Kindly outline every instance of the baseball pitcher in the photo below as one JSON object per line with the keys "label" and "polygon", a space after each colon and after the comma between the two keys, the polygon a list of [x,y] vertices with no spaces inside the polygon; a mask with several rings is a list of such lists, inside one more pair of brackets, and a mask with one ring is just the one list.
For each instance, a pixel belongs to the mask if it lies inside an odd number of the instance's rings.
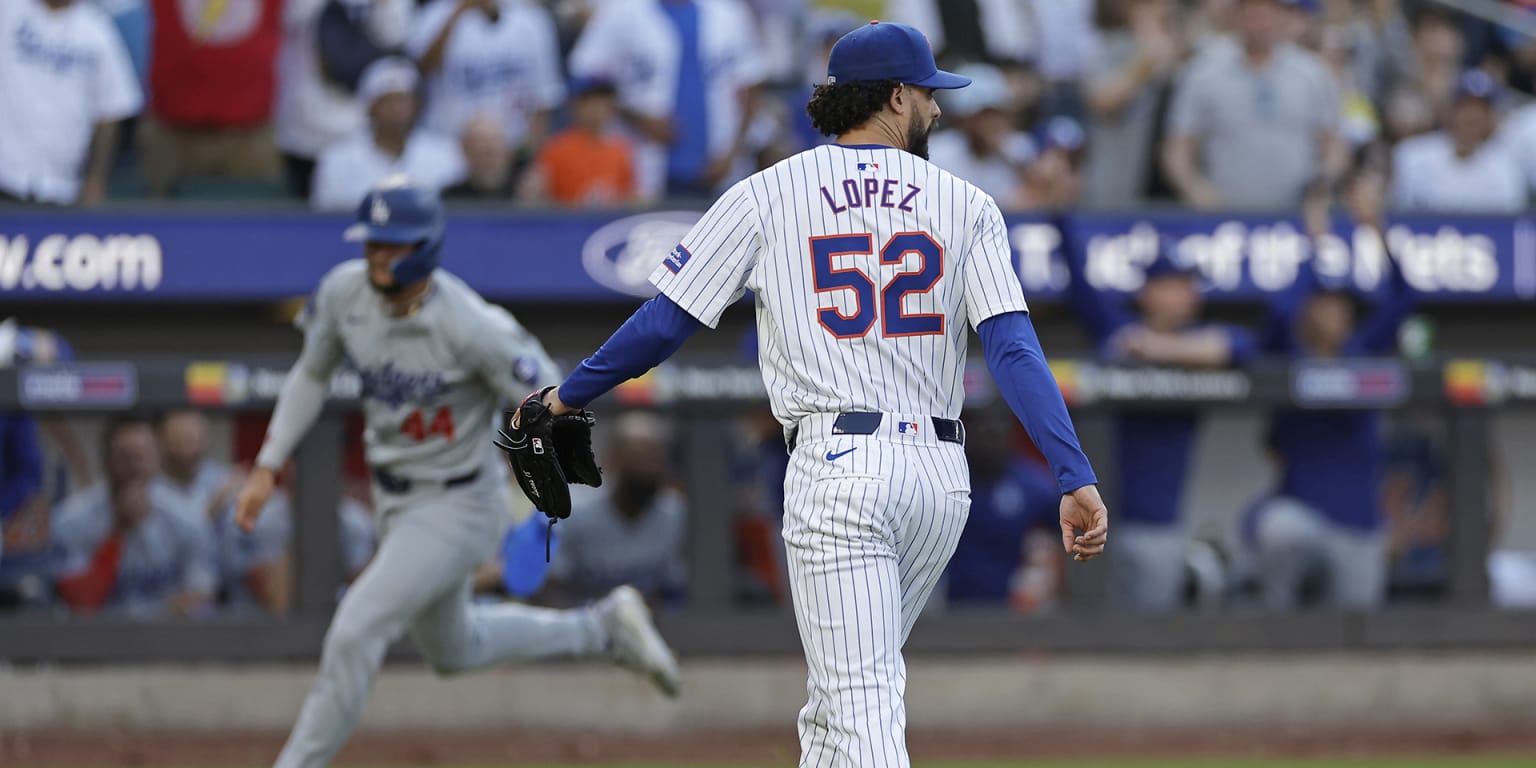
{"label": "baseball pitcher", "polygon": [[533,478],[548,477],[524,445],[549,441],[551,422],[667,358],[700,326],[716,326],[724,310],[750,289],[755,293],[762,373],[775,415],[784,428],[791,455],[787,476],[784,529],[796,616],[809,669],[809,700],[799,716],[802,766],[906,766],[903,643],[956,545],[970,506],[961,412],[968,326],[978,330],[1005,398],[1050,462],[1062,496],[1059,513],[1063,547],[1081,561],[1102,553],[1107,537],[1107,513],[1031,324],[1000,211],[988,194],[926,161],[927,135],[940,114],[935,91],[966,86],[969,80],[937,69],[927,39],[911,26],[873,22],[844,36],[831,51],[828,82],[817,88],[807,108],[816,127],[837,142],[801,153],[732,186],[650,276],[660,295],[645,304],[559,387],[531,394],[509,421],[506,441],[511,462]]}

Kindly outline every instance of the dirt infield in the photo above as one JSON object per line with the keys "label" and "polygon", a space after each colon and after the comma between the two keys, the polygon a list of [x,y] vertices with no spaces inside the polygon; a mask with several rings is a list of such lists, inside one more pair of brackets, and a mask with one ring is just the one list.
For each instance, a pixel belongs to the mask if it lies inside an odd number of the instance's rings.
{"label": "dirt infield", "polygon": [[[1116,733],[1110,725],[1102,731],[913,732],[909,738],[914,757],[921,759],[1113,758],[1128,757],[1160,758],[1245,756],[1536,755],[1536,733],[1530,729],[1358,731],[1171,731]],[[755,761],[793,764],[797,748],[791,727],[780,731],[722,732],[665,737],[643,737],[516,731],[360,733],[344,752],[339,764],[404,765],[561,763],[645,760],[669,763]],[[121,733],[49,731],[0,733],[0,766],[36,766],[40,768],[99,766],[251,766],[269,764],[282,742],[282,733]]]}

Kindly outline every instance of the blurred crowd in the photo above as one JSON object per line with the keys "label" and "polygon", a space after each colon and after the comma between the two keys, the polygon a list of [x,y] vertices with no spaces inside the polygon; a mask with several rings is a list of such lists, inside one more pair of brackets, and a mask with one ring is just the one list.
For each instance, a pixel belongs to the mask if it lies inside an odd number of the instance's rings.
{"label": "blurred crowd", "polygon": [[[292,508],[286,492],[273,497],[254,532],[243,532],[234,525],[234,496],[243,478],[239,469],[212,457],[208,418],[198,410],[182,409],[155,414],[118,413],[102,425],[95,451],[84,445],[71,425],[59,418],[18,412],[0,416],[0,611],[100,614],[146,619],[287,613],[293,601]],[[337,510],[340,545],[338,559],[348,580],[358,575],[372,556],[376,535],[365,488],[358,496],[344,496]],[[7,325],[0,337],[48,338],[48,332]],[[28,352],[17,356],[18,362],[39,363],[67,360],[67,356]]]}
{"label": "blurred crowd", "polygon": [[[92,205],[109,198],[301,198],[319,210],[349,210],[375,180],[401,170],[455,198],[510,205],[609,206],[712,197],[724,185],[819,141],[802,109],[836,39],[872,14],[924,28],[947,65],[972,78],[973,86],[939,96],[945,114],[930,144],[933,161],[975,182],[1009,209],[1132,208],[1163,202],[1200,209],[1302,211],[1312,237],[1327,237],[1330,205],[1379,232],[1385,211],[1524,212],[1536,174],[1536,107],[1519,104],[1536,83],[1536,40],[1430,2],[1403,0],[904,0],[815,4],[775,0],[0,0],[0,196],[22,204]],[[1194,603],[1285,610],[1311,605],[1361,609],[1445,588],[1448,498],[1444,454],[1434,436],[1366,409],[1267,413],[1262,438],[1275,478],[1265,495],[1231,514],[1231,536],[1210,545],[1192,539],[1185,496],[1201,413],[1128,410],[1114,414],[1114,529],[1107,594],[1124,610],[1164,611]],[[290,501],[280,495],[249,534],[230,524],[240,469],[213,458],[206,416],[193,410],[112,419],[93,450],[58,417],[0,413],[0,606],[163,617],[288,610],[292,592]],[[1374,306],[1307,266],[1292,287],[1271,297],[1263,324],[1249,328],[1206,320],[1195,267],[1165,245],[1130,299],[1093,289],[1081,245],[1064,241],[1072,310],[1103,360],[1214,369],[1257,360],[1395,355],[1416,297],[1392,263]],[[511,527],[504,561],[484,564],[482,591],[555,604],[578,602],[631,582],[662,605],[687,601],[687,515],[670,424],[638,411],[616,420],[601,457],[611,482],[578,496],[575,514],[559,528],[549,577],[518,572],[521,551],[543,552],[542,525]],[[937,604],[1007,606],[1028,613],[1050,610],[1065,595],[1054,482],[1009,417],[967,412],[973,506]],[[785,448],[778,426],[762,412],[743,419],[736,476],[737,597],[750,603],[786,603],[779,525]],[[353,576],[369,561],[375,535],[364,481],[337,508],[342,563]],[[70,347],[49,332],[0,323],[0,364],[68,360]]]}
{"label": "blurred crowd", "polygon": [[[0,11],[0,197],[23,202],[91,205],[108,198],[302,198],[318,209],[349,209],[374,180],[401,170],[455,198],[523,205],[642,205],[660,198],[706,200],[733,181],[820,141],[803,110],[834,40],[872,15],[916,25],[930,36],[945,65],[963,69],[975,85],[940,97],[945,116],[932,143],[932,160],[978,183],[1008,209],[1127,208],[1163,201],[1204,209],[1294,209],[1310,186],[1335,184],[1363,156],[1381,157],[1390,176],[1390,201],[1398,210],[1522,211],[1536,174],[1536,109],[1520,104],[1536,82],[1536,40],[1512,29],[1425,0],[545,0],[8,0]],[[1512,0],[1496,7],[1536,30],[1536,9]]]}
{"label": "blurred crowd", "polygon": [[[1317,607],[1367,610],[1396,602],[1434,600],[1448,595],[1450,516],[1455,513],[1444,437],[1432,420],[1368,409],[1278,410],[1262,415],[1261,439],[1273,466],[1250,471],[1268,479],[1263,492],[1243,509],[1195,510],[1188,489],[1205,411],[1126,408],[1111,413],[1114,454],[1096,456],[1113,509],[1115,537],[1102,593],[1116,611],[1151,612],[1197,609],[1284,612]],[[224,416],[214,428],[200,410],[177,409],[155,414],[119,413],[78,439],[79,422],[24,411],[0,415],[0,611],[100,614],[146,619],[286,614],[294,601],[294,503],[284,491],[275,496],[251,533],[233,525],[233,496],[243,479],[241,452]],[[730,592],[738,606],[787,606],[788,589],[781,537],[786,457],[782,429],[765,409],[737,416],[724,480],[730,491],[723,508],[699,508],[684,495],[691,470],[682,442],[666,414],[628,409],[602,421],[597,449],[606,480],[601,489],[573,488],[574,514],[553,531],[553,559],[545,566],[548,529],[514,491],[500,554],[478,570],[474,587],[482,600],[516,599],[554,607],[582,604],[630,583],[658,607],[682,607],[689,602],[690,515],[725,515],[735,547]],[[1169,249],[1152,264],[1140,289],[1130,296],[1098,292],[1077,278],[1069,301],[1100,357],[1109,362],[1202,368],[1241,367],[1257,358],[1392,357],[1414,296],[1399,275],[1373,307],[1346,286],[1309,274],[1275,303],[1258,329],[1204,320],[1197,271]],[[1050,612],[1073,597],[1057,520],[1060,492],[1042,457],[1003,405],[978,402],[965,410],[972,506],[932,610],[1000,609],[1029,614]],[[1490,451],[1490,577],[1497,605],[1536,606],[1536,560],[1500,546],[1501,525],[1510,509],[1502,462]],[[337,514],[339,591],[369,563],[377,536],[366,469],[345,478]],[[0,366],[69,361],[70,346],[50,332],[0,322]],[[1219,520],[1221,531],[1196,530],[1195,516]],[[1068,260],[1076,278],[1084,268],[1080,252]]]}

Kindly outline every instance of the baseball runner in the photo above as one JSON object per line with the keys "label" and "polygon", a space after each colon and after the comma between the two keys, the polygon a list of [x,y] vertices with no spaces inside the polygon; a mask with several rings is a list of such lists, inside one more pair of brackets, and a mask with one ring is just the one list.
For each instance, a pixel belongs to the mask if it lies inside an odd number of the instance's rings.
{"label": "baseball runner", "polygon": [[325,638],[319,674],[276,765],[285,768],[326,765],[353,730],[387,648],[405,629],[439,675],[448,675],[512,661],[562,656],[604,657],[647,676],[669,696],[677,693],[678,672],[671,652],[651,624],[648,611],[634,589],[622,586],[588,609],[556,611],[513,604],[472,606],[469,599],[471,571],[494,554],[511,500],[488,442],[497,404],[539,382],[555,380],[558,371],[539,343],[506,312],[487,303],[461,280],[437,268],[443,239],[443,210],[434,193],[396,177],[369,191],[345,237],[364,243],[365,259],[345,261],[325,275],[300,320],[305,345],[281,392],[257,464],[238,497],[238,524],[249,532],[272,492],[274,475],[321,410],[332,370],[345,357],[364,380],[365,439],[382,542],[374,558],[343,597]]}
{"label": "baseball runner", "polygon": [[[1100,554],[1107,540],[1107,513],[1027,314],[1000,211],[989,195],[926,161],[927,135],[940,114],[933,92],[968,85],[967,79],[937,69],[927,39],[912,27],[874,22],[844,36],[831,51],[828,83],[818,86],[807,108],[817,128],[837,141],[802,153],[732,186],[650,276],[661,294],[645,304],[560,386],[535,393],[510,417],[503,445],[529,493],[557,495],[546,446],[561,443],[550,422],[664,360],[701,326],[716,326],[724,310],[750,288],[756,296],[761,365],[772,408],[790,447],[784,527],[795,611],[809,669],[808,702],[798,715],[802,766],[906,766],[903,643],[956,545],[971,503],[960,413],[968,325],[978,329],[1004,397],[1049,460],[1061,492],[1060,517],[1063,547],[1081,561]],[[542,460],[527,445],[545,445]]]}

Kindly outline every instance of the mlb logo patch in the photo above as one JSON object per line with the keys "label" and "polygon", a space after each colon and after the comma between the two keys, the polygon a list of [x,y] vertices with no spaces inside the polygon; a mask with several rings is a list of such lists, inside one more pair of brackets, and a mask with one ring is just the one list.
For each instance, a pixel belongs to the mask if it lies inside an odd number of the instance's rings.
{"label": "mlb logo patch", "polygon": [[691,259],[692,255],[686,248],[679,244],[671,252],[664,261],[664,263],[668,270],[674,274],[678,274],[685,265]]}
{"label": "mlb logo patch", "polygon": [[919,430],[918,423],[905,421],[898,422],[898,432],[902,434],[917,434]]}
{"label": "mlb logo patch", "polygon": [[857,168],[859,171],[872,170],[878,170],[880,167],[878,163],[869,163],[861,162],[857,164]]}

